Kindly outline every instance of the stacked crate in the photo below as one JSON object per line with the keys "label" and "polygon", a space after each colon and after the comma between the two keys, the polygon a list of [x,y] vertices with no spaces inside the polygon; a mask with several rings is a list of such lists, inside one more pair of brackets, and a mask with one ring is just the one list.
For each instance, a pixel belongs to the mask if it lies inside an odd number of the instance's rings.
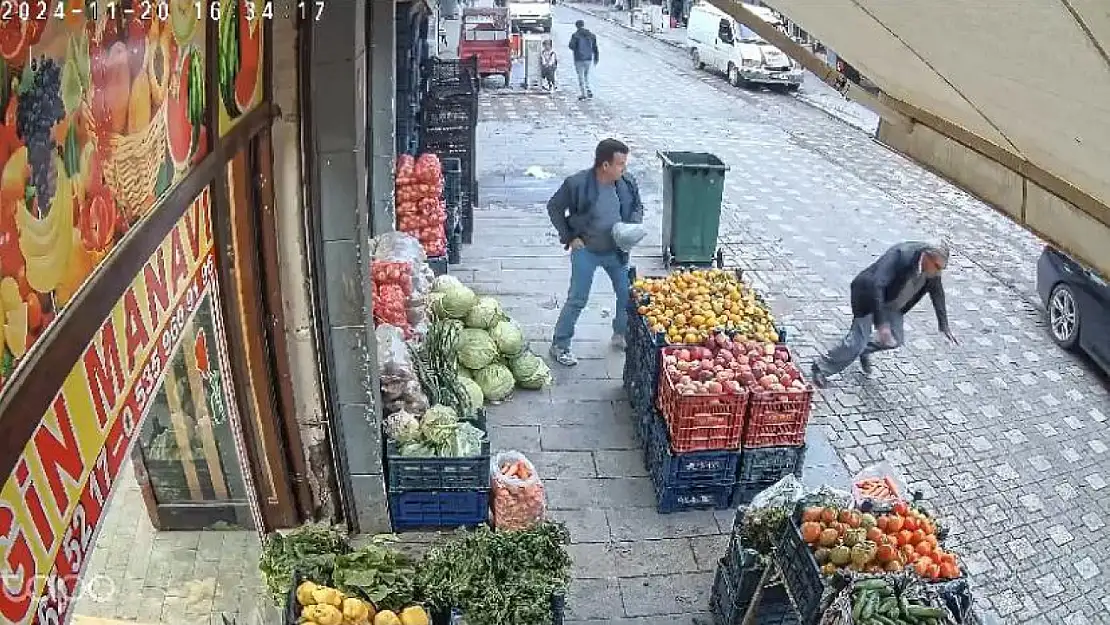
{"label": "stacked crate", "polygon": [[415,155],[419,144],[419,123],[420,105],[425,81],[422,75],[423,58],[426,54],[426,42],[420,33],[427,33],[429,18],[425,12],[417,10],[403,10],[401,5],[395,16],[396,64],[396,148],[397,154],[405,153]]}
{"label": "stacked crate", "polygon": [[809,386],[804,390],[790,390],[783,392],[758,392],[750,394],[742,441],[742,454],[738,478],[733,497],[733,506],[749,502],[756,494],[790,474],[801,477],[804,466],[806,430],[812,406],[813,389]]}
{"label": "stacked crate", "polygon": [[[710,610],[717,625],[742,625],[763,578],[765,564],[756,551],[744,547],[738,532],[742,513],[738,511],[726,552],[719,561],[710,599]],[[763,587],[755,612],[754,625],[796,625],[800,622],[781,579],[773,579]]]}
{"label": "stacked crate", "polygon": [[462,229],[460,213],[460,196],[462,180],[462,172],[460,158],[445,158],[442,163],[444,184],[443,194],[447,215],[445,226],[447,241],[447,260],[449,264],[459,264],[461,260],[462,236]]}
{"label": "stacked crate", "polygon": [[[453,458],[401,456],[395,443],[386,441],[386,472],[389,503],[393,532],[423,529],[449,529],[462,526],[474,526],[488,521],[490,486],[490,446],[485,440],[480,455],[472,457]],[[476,423],[484,430],[484,417],[480,416]]]}
{"label": "stacked crate", "polygon": [[464,243],[471,243],[473,234],[473,208],[477,198],[476,161],[476,132],[478,120],[478,100],[479,82],[476,56],[469,59],[441,59],[432,57],[424,65],[425,94],[421,106],[420,152],[433,152],[443,161],[450,158],[458,159],[461,173],[458,188],[458,209]]}

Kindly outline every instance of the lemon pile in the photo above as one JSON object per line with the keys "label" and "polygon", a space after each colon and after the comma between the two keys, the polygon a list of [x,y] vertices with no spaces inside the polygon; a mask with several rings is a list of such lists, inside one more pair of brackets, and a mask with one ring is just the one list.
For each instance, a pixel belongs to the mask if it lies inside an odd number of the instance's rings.
{"label": "lemon pile", "polygon": [[662,333],[670,344],[690,344],[702,342],[716,330],[729,330],[741,335],[742,339],[776,343],[779,339],[773,316],[753,289],[739,280],[734,272],[717,269],[678,271],[661,278],[639,278],[633,282],[633,296],[640,304],[637,310],[654,333]]}

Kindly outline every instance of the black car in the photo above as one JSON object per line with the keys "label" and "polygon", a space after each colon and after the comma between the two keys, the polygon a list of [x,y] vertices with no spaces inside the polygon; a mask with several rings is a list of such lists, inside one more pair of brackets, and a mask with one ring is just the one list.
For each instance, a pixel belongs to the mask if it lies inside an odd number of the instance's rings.
{"label": "black car", "polygon": [[1066,349],[1080,348],[1089,355],[1106,371],[1110,374],[1110,284],[1092,270],[1086,268],[1059,250],[1046,246],[1038,261],[1037,276],[1037,289],[1047,311],[1050,333],[1055,342]]}

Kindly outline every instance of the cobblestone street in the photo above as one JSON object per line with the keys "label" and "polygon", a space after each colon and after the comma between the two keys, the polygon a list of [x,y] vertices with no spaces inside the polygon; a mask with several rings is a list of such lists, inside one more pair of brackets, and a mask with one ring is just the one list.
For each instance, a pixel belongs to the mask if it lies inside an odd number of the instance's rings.
{"label": "cobblestone street", "polygon": [[[890,244],[905,239],[947,238],[954,252],[945,280],[953,328],[962,345],[951,349],[936,331],[931,309],[925,304],[907,318],[907,345],[878,359],[871,379],[851,368],[816,400],[813,450],[827,438],[849,471],[886,458],[943,510],[968,509],[951,539],[974,575],[980,603],[1004,623],[1110,624],[1110,587],[1107,576],[1110,457],[1110,403],[1105,379],[1079,358],[1057,349],[1045,330],[1033,283],[1042,243],[981,203],[873,141],[868,135],[790,96],[733,89],[721,77],[695,71],[681,49],[561,6],[553,36],[562,60],[558,92],[552,96],[483,93],[479,144],[480,203],[475,238],[458,273],[481,291],[503,295],[507,309],[528,324],[529,338],[545,347],[566,288],[567,263],[541,206],[564,175],[588,165],[596,140],[614,135],[633,147],[631,166],[645,192],[649,224],[658,233],[660,170],[655,150],[708,150],[729,164],[721,236],[729,265],[743,267],[768,296],[804,360],[841,335],[849,324],[848,282]],[[619,382],[621,360],[604,346],[613,305],[606,281],[596,280],[593,300],[582,320],[580,354],[589,358],[572,371],[560,371],[557,387],[540,398],[526,394],[492,412],[493,444],[537,455],[554,510],[570,522],[575,538],[576,580],[569,605],[573,619],[620,623],[677,623],[705,610],[711,575],[731,513],[656,516],[641,460],[630,447],[631,423]],[[598,36],[602,62],[593,71],[595,100],[578,102],[566,40],[580,16]],[[805,477],[811,483],[836,470],[838,461],[818,455]],[[658,234],[653,236],[636,265],[658,264]],[[531,165],[551,173],[551,179],[524,176]]]}

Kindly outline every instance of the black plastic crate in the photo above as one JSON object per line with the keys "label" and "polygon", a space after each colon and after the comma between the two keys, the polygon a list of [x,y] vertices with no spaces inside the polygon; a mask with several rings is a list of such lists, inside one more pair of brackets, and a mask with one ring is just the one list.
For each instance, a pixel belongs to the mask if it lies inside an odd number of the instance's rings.
{"label": "black plastic crate", "polygon": [[[716,625],[741,625],[763,574],[763,568],[759,567],[746,570],[742,579],[738,582],[727,574],[719,564],[710,599],[710,609]],[[799,625],[800,621],[794,612],[784,587],[780,584],[769,584],[763,588],[754,621],[755,625]]]}
{"label": "black plastic crate", "polygon": [[744,448],[741,453],[737,480],[732,497],[732,506],[748,503],[759,493],[776,483],[784,477],[792,474],[801,479],[803,470],[806,446],[792,447]]}
{"label": "black plastic crate", "polygon": [[456,157],[448,157],[442,160],[442,167],[444,183],[443,197],[449,211],[457,211],[459,204],[463,173],[461,160]]}
{"label": "black plastic crate", "polygon": [[423,70],[426,77],[426,87],[431,93],[456,94],[477,94],[480,89],[480,78],[478,72],[478,60],[476,56],[463,59],[443,59],[436,57],[430,57],[423,64]]}
{"label": "black plastic crate", "polygon": [[422,105],[423,118],[422,122],[425,127],[434,134],[445,134],[456,135],[467,141],[472,141],[475,134],[478,118],[478,106],[476,96],[462,95],[436,97],[429,94],[423,98]]}
{"label": "black plastic crate", "polygon": [[792,520],[784,524],[780,540],[774,551],[774,559],[782,574],[783,582],[796,608],[801,623],[806,624],[816,623],[825,590],[825,584],[815,559],[808,545],[803,541],[797,524]]}
{"label": "black plastic crate", "polygon": [[[437,257],[432,257],[427,259],[427,263],[432,270],[435,276],[440,276],[448,273],[448,260],[447,256],[441,256]],[[488,462],[487,464],[487,475],[488,473]]]}
{"label": "black plastic crate", "polygon": [[658,514],[667,514],[679,511],[701,509],[724,509],[728,507],[731,494],[731,486],[705,485],[692,486],[656,487],[657,509]]}
{"label": "black plastic crate", "polygon": [[456,458],[426,457],[411,457],[401,456],[395,443],[387,441],[386,471],[388,488],[392,492],[400,492],[416,490],[475,490],[490,487],[490,446],[488,441],[483,441],[481,455],[473,457]]}

